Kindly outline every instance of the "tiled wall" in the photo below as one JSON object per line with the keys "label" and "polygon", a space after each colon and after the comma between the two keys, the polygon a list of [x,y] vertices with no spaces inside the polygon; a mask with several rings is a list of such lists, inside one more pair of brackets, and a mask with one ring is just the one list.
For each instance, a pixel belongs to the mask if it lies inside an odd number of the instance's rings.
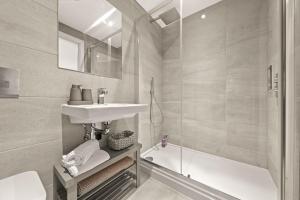
{"label": "tiled wall", "polygon": [[143,144],[142,151],[146,150],[155,144],[157,144],[160,137],[160,131],[161,125],[159,122],[161,119],[161,115],[157,105],[154,101],[153,110],[154,124],[150,124],[150,102],[151,98],[150,93],[151,83],[151,79],[154,78],[154,91],[157,102],[159,105],[161,103],[162,91],[162,55],[161,51],[162,46],[161,42],[162,35],[161,28],[156,24],[150,23],[150,19],[148,14],[146,14],[137,19],[137,32],[139,41],[138,50],[139,73],[139,102],[144,103],[149,105],[148,110],[144,112],[139,115],[139,141]]}
{"label": "tiled wall", "polygon": [[[19,99],[0,99],[1,118],[0,123],[0,179],[17,173],[30,170],[37,170],[48,192],[51,190],[52,180],[52,171],[53,165],[58,159],[62,151],[61,138],[61,123],[60,104],[65,102],[68,88],[72,82],[70,73],[57,70],[57,9],[56,1],[51,1],[13,0],[11,1],[1,1],[0,6],[0,66],[5,67],[19,69],[21,73],[21,78],[20,83],[21,87]],[[74,82],[80,76],[76,75],[72,78]]]}
{"label": "tiled wall", "polygon": [[162,128],[161,133],[165,135],[169,135],[169,139],[173,144],[177,144],[181,145],[181,56],[180,47],[181,49],[180,21],[178,21],[172,24],[171,24],[162,30],[162,34],[163,42],[162,40],[163,48],[162,46],[163,54],[163,70],[162,93],[163,91],[162,100],[162,106],[164,118],[163,124]]}
{"label": "tiled wall", "polygon": [[300,168],[299,164],[300,164],[300,133],[300,84],[300,1],[296,0],[295,3],[295,56],[295,107],[295,116],[296,114],[295,123],[296,140],[295,145],[295,158],[294,175],[295,182],[294,183],[294,191],[293,198],[290,199],[299,199],[300,197],[300,189],[299,191],[300,185],[300,173],[299,175]]}
{"label": "tiled wall", "polygon": [[[150,17],[142,7],[134,0],[128,0],[124,1],[116,0],[110,0],[114,5],[125,13],[130,18],[131,26],[127,26],[131,31],[123,31],[123,37],[128,38],[128,33],[130,33],[130,43],[131,49],[125,53],[126,59],[134,57],[129,63],[128,66],[133,64],[139,68],[135,68],[135,73],[138,74],[135,86],[137,93],[136,102],[150,105],[150,86],[152,77],[155,79],[155,95],[158,103],[161,103],[162,89],[161,91],[162,79],[162,56],[161,49],[162,33],[160,27],[156,24],[150,22]],[[146,150],[154,144],[152,143],[157,143],[160,133],[160,124],[151,127],[151,132],[150,129],[150,106],[149,106],[147,111],[139,114],[135,124],[137,127],[139,134],[138,139],[142,146],[142,151]],[[157,119],[161,117],[156,104],[154,107],[154,117]]]}
{"label": "tiled wall", "polygon": [[[138,101],[138,92],[139,72],[135,57],[135,39],[133,22],[141,12],[137,5],[132,4],[132,0],[124,1],[110,0],[119,10],[124,11],[123,25],[123,71],[122,80],[106,78],[65,70],[57,68],[58,53],[57,48],[57,0],[11,0],[0,2],[0,66],[17,69],[21,71],[20,90],[20,99],[0,99],[0,179],[21,172],[31,170],[37,170],[48,193],[48,200],[52,195],[52,172],[53,164],[58,161],[63,151],[70,149],[82,142],[83,128],[79,125],[71,125],[66,117],[61,115],[60,105],[67,101],[70,87],[73,83],[80,84],[87,88],[93,88],[94,100],[96,100],[96,88],[105,87],[109,90],[106,102],[123,102],[134,103]],[[154,58],[144,61],[148,52],[157,51],[151,44],[156,39],[151,36],[158,37],[156,32],[152,30],[150,26],[145,26],[145,33],[149,27],[149,36],[142,39],[147,49],[144,56],[140,61],[151,69],[154,63],[150,63]],[[114,130],[132,129],[137,131],[137,118],[113,122]]]}
{"label": "tiled wall", "polygon": [[[273,84],[272,90],[268,91],[267,100],[268,98],[268,109],[267,113],[268,123],[267,129],[268,133],[268,158],[267,165],[273,179],[278,187],[280,183],[281,151],[281,143],[280,110],[280,102],[275,93]],[[268,50],[268,65],[272,65],[272,76],[274,80],[276,74],[280,75],[281,59],[281,20],[280,16],[281,8],[281,0],[268,0],[269,8],[269,15],[268,13],[269,25]]]}
{"label": "tiled wall", "polygon": [[[202,151],[263,167],[267,167],[267,157],[266,74],[267,58],[268,14],[268,2],[264,0],[243,1],[239,0],[225,0],[219,3],[183,19],[182,30],[182,69],[178,59],[180,51],[180,30],[179,23],[164,28],[163,33],[164,54],[163,61],[163,104],[165,119],[163,134],[169,134],[171,142]],[[202,14],[206,15],[205,19],[200,18]],[[182,130],[180,124],[182,112]],[[182,92],[181,89],[181,75],[182,77]],[[181,109],[181,97],[182,99],[182,110]]]}

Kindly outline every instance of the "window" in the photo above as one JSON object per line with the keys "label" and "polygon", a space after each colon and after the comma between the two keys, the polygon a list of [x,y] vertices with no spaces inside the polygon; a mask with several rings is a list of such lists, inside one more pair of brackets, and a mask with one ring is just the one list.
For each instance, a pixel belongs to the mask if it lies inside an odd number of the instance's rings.
{"label": "window", "polygon": [[65,33],[59,32],[59,67],[62,68],[79,71],[83,71],[84,65],[84,41],[72,36]]}

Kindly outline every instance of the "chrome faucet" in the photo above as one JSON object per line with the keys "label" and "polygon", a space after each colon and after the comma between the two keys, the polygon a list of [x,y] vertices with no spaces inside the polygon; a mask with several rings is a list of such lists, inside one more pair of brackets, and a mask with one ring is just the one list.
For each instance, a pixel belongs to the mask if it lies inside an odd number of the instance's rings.
{"label": "chrome faucet", "polygon": [[103,135],[107,135],[110,131],[111,125],[110,127],[111,122],[102,122],[102,128],[97,128],[95,123],[87,124],[82,124],[84,128],[85,131],[84,140],[85,141],[96,139],[99,140],[101,139]]}
{"label": "chrome faucet", "polygon": [[98,104],[104,104],[104,99],[105,95],[109,94],[108,93],[108,90],[105,88],[99,88],[98,91]]}

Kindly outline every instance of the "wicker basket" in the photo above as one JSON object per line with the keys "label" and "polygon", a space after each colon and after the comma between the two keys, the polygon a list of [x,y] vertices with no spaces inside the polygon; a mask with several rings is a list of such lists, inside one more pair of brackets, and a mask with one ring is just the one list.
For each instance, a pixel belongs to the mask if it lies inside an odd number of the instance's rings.
{"label": "wicker basket", "polygon": [[136,142],[136,135],[134,132],[130,131],[124,131],[121,133],[115,133],[111,134],[108,138],[108,145],[111,149],[116,150],[121,150],[126,148],[132,145]]}

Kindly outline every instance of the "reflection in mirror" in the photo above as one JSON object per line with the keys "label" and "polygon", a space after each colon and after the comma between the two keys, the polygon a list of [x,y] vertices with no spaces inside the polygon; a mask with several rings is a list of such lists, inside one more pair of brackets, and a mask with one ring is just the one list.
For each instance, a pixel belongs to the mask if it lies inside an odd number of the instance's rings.
{"label": "reflection in mirror", "polygon": [[59,67],[65,69],[94,74],[99,76],[122,79],[122,13],[105,0],[59,0]]}

